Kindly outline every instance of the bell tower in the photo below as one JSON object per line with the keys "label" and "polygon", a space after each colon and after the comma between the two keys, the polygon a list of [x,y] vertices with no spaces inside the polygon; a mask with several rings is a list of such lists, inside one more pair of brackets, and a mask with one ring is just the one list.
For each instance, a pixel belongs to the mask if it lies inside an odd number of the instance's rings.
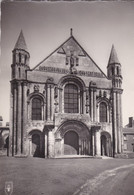
{"label": "bell tower", "polygon": [[26,155],[25,147],[26,143],[25,142],[26,134],[27,114],[27,71],[30,69],[29,64],[30,55],[27,48],[25,40],[23,34],[23,32],[21,31],[12,53],[12,60],[11,71],[12,69],[11,78],[11,84],[10,105],[10,129],[9,144],[10,152],[9,150],[9,155],[14,156],[19,156]]}
{"label": "bell tower", "polygon": [[121,69],[121,65],[118,59],[116,51],[114,47],[114,45],[112,45],[111,53],[110,56],[107,68],[107,72],[108,78],[112,80],[112,83],[113,87],[117,88],[121,88],[122,82],[122,76]]}
{"label": "bell tower", "polygon": [[122,96],[121,98],[123,90],[122,89],[122,78],[121,69],[121,65],[118,59],[116,51],[114,47],[114,45],[112,45],[112,47],[108,63],[107,69],[107,73],[108,79],[112,81],[111,97],[112,101],[112,122],[113,140],[113,156],[122,153],[123,146],[122,131]]}
{"label": "bell tower", "polygon": [[20,33],[20,34],[14,48],[12,52],[13,57],[12,58],[12,66],[11,64],[12,70],[12,79],[16,79],[23,80],[21,79],[25,80],[26,78],[26,72],[29,68],[29,61],[30,57],[26,44],[23,34],[22,29]]}

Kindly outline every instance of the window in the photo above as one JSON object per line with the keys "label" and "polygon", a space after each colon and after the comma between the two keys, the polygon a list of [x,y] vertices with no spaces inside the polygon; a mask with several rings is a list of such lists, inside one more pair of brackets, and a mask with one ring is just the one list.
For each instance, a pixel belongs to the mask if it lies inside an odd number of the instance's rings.
{"label": "window", "polygon": [[32,120],[42,120],[42,114],[41,113],[42,109],[40,108],[42,108],[41,104],[41,100],[38,98],[34,98],[32,101]]}
{"label": "window", "polygon": [[103,102],[101,103],[100,104],[100,122],[107,122],[107,105]]}
{"label": "window", "polygon": [[76,85],[72,84],[67,84],[64,89],[64,112],[67,113],[77,113],[79,112],[78,103],[79,105],[78,96],[78,87]]}
{"label": "window", "polygon": [[19,53],[19,63],[21,63],[21,53]]}

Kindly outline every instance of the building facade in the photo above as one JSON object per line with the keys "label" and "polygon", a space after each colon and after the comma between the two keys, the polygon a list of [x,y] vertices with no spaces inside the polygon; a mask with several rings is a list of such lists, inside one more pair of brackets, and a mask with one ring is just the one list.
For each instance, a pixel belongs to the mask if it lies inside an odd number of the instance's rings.
{"label": "building facade", "polygon": [[132,154],[134,151],[134,122],[133,117],[129,117],[129,122],[123,129],[124,144],[124,152],[127,153],[131,152]]}
{"label": "building facade", "polygon": [[102,71],[76,40],[73,35],[71,29],[70,37],[53,52],[35,67],[31,70],[29,63],[30,57],[22,31],[20,34],[13,50],[13,59],[11,67],[12,72],[11,87],[10,140],[9,144],[10,148],[10,155],[15,156],[34,156],[48,158],[53,158],[68,155],[85,155],[98,156],[102,155],[113,156],[122,152],[122,108],[121,104],[122,88],[122,82],[121,65],[118,59],[114,46],[112,46],[107,68],[107,76]]}

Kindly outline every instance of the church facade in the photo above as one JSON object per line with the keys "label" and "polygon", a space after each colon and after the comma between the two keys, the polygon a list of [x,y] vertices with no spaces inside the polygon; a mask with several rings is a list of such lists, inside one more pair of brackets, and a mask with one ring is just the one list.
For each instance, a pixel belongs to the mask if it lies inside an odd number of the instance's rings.
{"label": "church facade", "polygon": [[113,156],[122,152],[123,141],[122,140],[122,107],[121,103],[122,89],[122,80],[121,65],[118,59],[114,46],[112,46],[107,68],[107,76],[102,71],[76,40],[73,35],[71,29],[70,37],[53,52],[35,67],[31,70],[29,63],[30,57],[22,30],[12,52],[13,58],[11,67],[12,75],[11,83],[10,112],[10,137],[9,141],[10,153],[11,156],[29,156],[49,158],[53,158],[65,156],[77,155],[102,156],[100,155]]}

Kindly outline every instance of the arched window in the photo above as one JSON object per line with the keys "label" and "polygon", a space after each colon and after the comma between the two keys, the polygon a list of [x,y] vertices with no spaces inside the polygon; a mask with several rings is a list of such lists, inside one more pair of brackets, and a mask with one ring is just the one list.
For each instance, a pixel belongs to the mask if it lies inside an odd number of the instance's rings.
{"label": "arched window", "polygon": [[19,53],[19,63],[21,63],[21,53]]}
{"label": "arched window", "polygon": [[41,106],[42,102],[40,98],[34,98],[32,101],[32,120],[42,120],[42,104]]}
{"label": "arched window", "polygon": [[64,112],[67,113],[77,113],[79,112],[79,108],[78,93],[78,87],[76,85],[72,84],[67,84],[64,89]]}
{"label": "arched window", "polygon": [[100,110],[99,108],[100,112],[99,114],[100,116],[100,122],[107,122],[107,105],[103,102],[101,103],[100,104]]}

